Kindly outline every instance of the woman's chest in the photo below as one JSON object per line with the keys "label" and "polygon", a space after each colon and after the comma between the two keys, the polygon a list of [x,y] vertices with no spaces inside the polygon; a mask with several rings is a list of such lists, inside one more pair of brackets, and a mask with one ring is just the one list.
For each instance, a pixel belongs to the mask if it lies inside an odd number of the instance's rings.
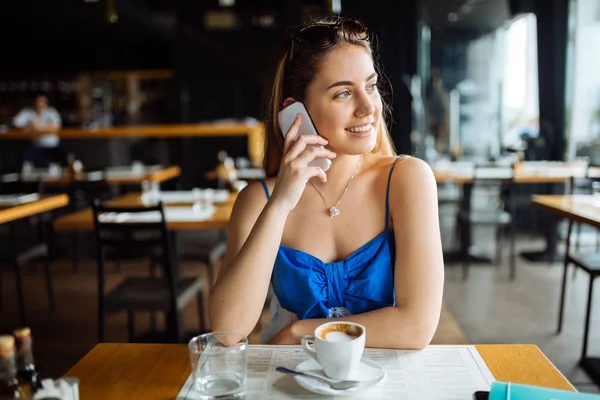
{"label": "woman's chest", "polygon": [[[386,218],[385,187],[381,188],[374,182],[363,182],[347,192],[339,203],[335,200],[329,203],[312,187],[308,185],[301,201],[287,219],[282,240],[283,245],[311,254],[324,262],[331,262],[345,259],[381,233],[386,229]],[[334,214],[329,210],[334,205],[339,212]]]}

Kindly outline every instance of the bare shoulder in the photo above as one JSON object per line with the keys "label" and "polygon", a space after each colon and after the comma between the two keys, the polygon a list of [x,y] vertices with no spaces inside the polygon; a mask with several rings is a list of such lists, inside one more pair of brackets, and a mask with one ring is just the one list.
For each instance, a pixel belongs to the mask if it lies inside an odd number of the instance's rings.
{"label": "bare shoulder", "polygon": [[[234,204],[228,227],[228,251],[225,258],[230,259],[237,253],[245,241],[268,200],[264,189],[262,183],[258,181],[254,181],[247,185],[238,195]],[[274,184],[270,183],[271,187]]]}
{"label": "bare shoulder", "polygon": [[401,197],[404,198],[412,198],[432,195],[437,197],[437,185],[433,171],[429,165],[424,161],[418,158],[410,156],[404,156],[397,161],[391,179],[391,194],[393,198]]}
{"label": "bare shoulder", "polygon": [[383,174],[389,174],[391,167],[395,164],[393,175],[393,180],[398,184],[402,183],[406,180],[410,183],[414,184],[414,180],[419,179],[426,179],[434,177],[431,167],[424,161],[418,158],[408,155],[401,155],[399,156],[392,156],[378,157],[371,161],[373,168],[378,170]]}
{"label": "bare shoulder", "polygon": [[[238,195],[235,201],[234,208],[234,212],[242,210],[246,213],[254,209],[258,210],[258,214],[267,202],[268,201],[267,196],[262,183],[258,181],[253,181],[246,186]],[[265,180],[269,189],[269,193],[271,193],[275,178],[270,178]]]}

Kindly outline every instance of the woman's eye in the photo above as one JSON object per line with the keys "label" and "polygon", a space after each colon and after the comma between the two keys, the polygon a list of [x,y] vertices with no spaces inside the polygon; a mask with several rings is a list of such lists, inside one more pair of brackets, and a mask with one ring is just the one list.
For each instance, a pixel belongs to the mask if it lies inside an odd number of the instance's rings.
{"label": "woman's eye", "polygon": [[335,98],[344,98],[350,95],[350,91],[346,90],[336,95]]}
{"label": "woman's eye", "polygon": [[368,89],[369,91],[373,91],[377,90],[377,83],[375,83],[370,85],[369,84]]}

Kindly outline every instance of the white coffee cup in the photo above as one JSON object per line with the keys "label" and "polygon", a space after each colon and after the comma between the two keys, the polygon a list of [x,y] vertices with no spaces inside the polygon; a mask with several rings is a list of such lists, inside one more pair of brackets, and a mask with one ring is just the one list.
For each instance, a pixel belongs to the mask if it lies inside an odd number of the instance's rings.
{"label": "white coffee cup", "polygon": [[301,342],[303,350],[323,367],[324,374],[333,379],[340,380],[346,380],[358,367],[365,347],[366,333],[365,327],[357,323],[341,321],[334,321],[323,324],[316,328],[313,335],[307,335],[302,338]]}

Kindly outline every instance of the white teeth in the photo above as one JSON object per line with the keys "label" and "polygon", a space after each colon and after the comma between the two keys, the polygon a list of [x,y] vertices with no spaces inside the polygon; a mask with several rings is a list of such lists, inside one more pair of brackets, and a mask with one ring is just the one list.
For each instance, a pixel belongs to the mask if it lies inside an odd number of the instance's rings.
{"label": "white teeth", "polygon": [[365,132],[371,129],[371,124],[361,127],[347,128],[347,130],[354,133]]}

